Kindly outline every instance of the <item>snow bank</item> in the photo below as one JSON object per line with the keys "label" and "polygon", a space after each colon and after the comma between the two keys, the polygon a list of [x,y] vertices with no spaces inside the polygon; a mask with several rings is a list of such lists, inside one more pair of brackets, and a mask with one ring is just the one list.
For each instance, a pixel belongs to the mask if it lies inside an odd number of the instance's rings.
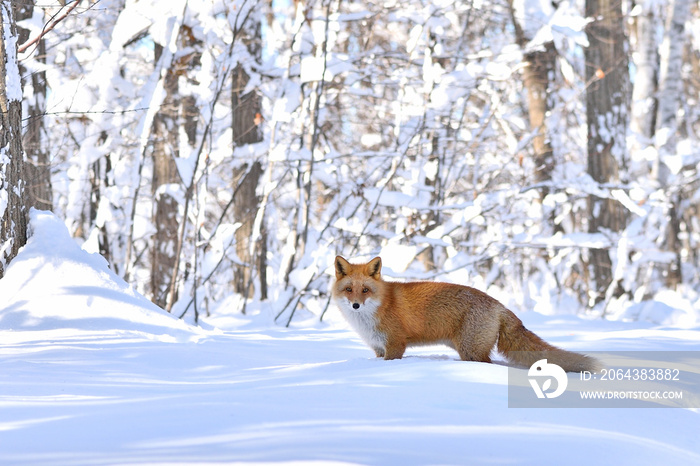
{"label": "snow bank", "polygon": [[700,311],[691,303],[689,299],[676,291],[668,290],[663,290],[655,295],[653,299],[631,304],[624,309],[619,315],[613,315],[608,317],[625,321],[646,321],[655,324],[670,327],[689,328],[693,328],[697,327],[700,321]]}
{"label": "snow bank", "polygon": [[134,336],[162,339],[169,341],[194,338],[201,330],[192,328],[156,306],[135,291],[111,270],[103,257],[83,251],[70,236],[62,221],[49,212],[32,210],[30,214],[30,236],[26,245],[8,267],[7,274],[0,282],[0,295],[2,299],[0,314],[0,331],[5,342],[19,338],[36,337],[38,331],[45,337],[60,334],[78,334],[108,332],[113,336],[115,331]]}

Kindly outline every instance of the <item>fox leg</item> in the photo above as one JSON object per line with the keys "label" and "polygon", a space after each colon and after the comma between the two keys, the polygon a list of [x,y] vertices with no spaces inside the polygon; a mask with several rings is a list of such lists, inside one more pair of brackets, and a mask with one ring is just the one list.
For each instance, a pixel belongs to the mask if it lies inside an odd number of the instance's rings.
{"label": "fox leg", "polygon": [[459,355],[462,360],[467,361],[491,362],[490,355],[491,351],[496,344],[498,333],[498,328],[496,324],[489,326],[479,325],[475,322],[466,321],[453,344]]}
{"label": "fox leg", "polygon": [[401,359],[406,349],[406,343],[402,341],[393,341],[389,340],[387,343],[384,355],[384,359],[386,360]]}
{"label": "fox leg", "polygon": [[376,355],[376,357],[381,358],[382,358],[385,356],[385,352],[383,348],[378,347],[374,347],[371,349],[373,349]]}
{"label": "fox leg", "polygon": [[458,352],[461,360],[466,361],[475,361],[482,362],[491,363],[490,355],[490,351],[475,351],[475,348],[463,348],[457,347]]}

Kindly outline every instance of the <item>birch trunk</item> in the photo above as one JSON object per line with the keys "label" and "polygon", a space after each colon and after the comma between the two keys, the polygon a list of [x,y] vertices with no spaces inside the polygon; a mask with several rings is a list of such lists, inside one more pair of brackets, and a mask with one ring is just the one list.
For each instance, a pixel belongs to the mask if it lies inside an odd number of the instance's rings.
{"label": "birch trunk", "polygon": [[632,115],[630,121],[631,129],[642,137],[641,149],[651,144],[655,129],[657,103],[656,94],[658,83],[659,61],[658,46],[656,30],[658,26],[659,16],[653,0],[645,0],[642,4],[642,13],[636,17],[635,25],[636,29],[636,49],[637,53],[633,55],[636,71],[632,97]]}
{"label": "birch trunk", "polygon": [[657,135],[661,130],[668,130],[668,137],[663,137],[656,143],[665,151],[674,150],[675,134],[677,123],[676,115],[679,108],[680,100],[683,92],[681,69],[683,62],[683,49],[686,43],[684,39],[685,31],[685,23],[689,14],[689,0],[669,0],[669,13],[665,34],[660,51],[659,101],[656,122]]}
{"label": "birch trunk", "polygon": [[660,52],[659,100],[656,121],[656,141],[658,157],[655,166],[654,174],[660,187],[666,194],[668,208],[666,214],[668,222],[664,230],[661,247],[672,254],[676,258],[668,264],[661,265],[661,273],[665,280],[668,288],[675,289],[682,281],[680,227],[679,208],[680,196],[673,187],[671,171],[665,162],[667,156],[675,154],[677,138],[677,113],[679,109],[683,92],[681,69],[683,62],[685,23],[689,15],[689,0],[670,0],[666,29]]}

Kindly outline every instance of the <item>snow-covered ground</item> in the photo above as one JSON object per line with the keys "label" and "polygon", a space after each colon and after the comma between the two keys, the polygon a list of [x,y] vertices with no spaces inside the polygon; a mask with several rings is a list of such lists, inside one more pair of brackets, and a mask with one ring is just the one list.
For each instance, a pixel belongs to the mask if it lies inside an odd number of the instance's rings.
{"label": "snow-covered ground", "polygon": [[[113,274],[101,257],[84,252],[73,242],[60,220],[47,213],[32,212],[32,238],[0,282],[0,464],[136,464],[245,462],[397,464],[700,464],[700,409],[508,409],[507,366],[460,362],[447,347],[411,349],[403,360],[378,361],[332,309],[325,324],[309,321],[289,330],[273,325],[271,314],[243,318],[219,317],[200,327],[190,326],[152,305]],[[571,316],[545,316],[531,312],[520,314],[527,326],[554,344],[573,350],[700,350],[700,327],[660,327],[651,323],[587,320]]]}

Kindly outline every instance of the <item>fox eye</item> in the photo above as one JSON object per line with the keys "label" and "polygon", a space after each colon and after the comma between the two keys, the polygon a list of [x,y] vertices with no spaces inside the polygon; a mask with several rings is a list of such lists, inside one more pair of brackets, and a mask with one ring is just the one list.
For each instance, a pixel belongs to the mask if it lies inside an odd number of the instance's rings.
{"label": "fox eye", "polygon": [[366,288],[363,288],[362,292],[364,293],[368,293],[369,291],[369,289],[365,287]]}
{"label": "fox eye", "polygon": [[349,293],[353,292],[352,291],[352,288],[350,287],[346,287],[345,291]]}

